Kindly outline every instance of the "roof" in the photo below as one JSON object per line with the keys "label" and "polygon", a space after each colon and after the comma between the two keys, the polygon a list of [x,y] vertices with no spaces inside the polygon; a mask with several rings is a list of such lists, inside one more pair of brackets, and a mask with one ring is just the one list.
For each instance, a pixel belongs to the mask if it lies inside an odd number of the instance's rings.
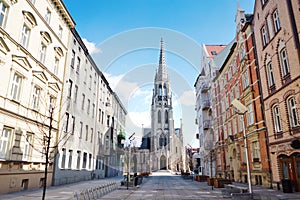
{"label": "roof", "polygon": [[227,45],[223,45],[221,44],[219,45],[205,45],[205,47],[207,51],[207,54],[208,52],[210,58],[213,58],[217,56]]}
{"label": "roof", "polygon": [[236,42],[236,40],[234,39],[225,47],[227,48],[225,48],[216,56],[215,57],[213,60],[214,63],[216,67],[220,69],[223,65],[229,55],[231,51],[232,47],[236,47],[234,46]]}

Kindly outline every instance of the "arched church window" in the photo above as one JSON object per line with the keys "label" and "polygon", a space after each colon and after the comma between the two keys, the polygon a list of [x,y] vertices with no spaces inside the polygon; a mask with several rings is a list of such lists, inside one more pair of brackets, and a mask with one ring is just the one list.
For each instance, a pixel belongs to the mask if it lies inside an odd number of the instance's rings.
{"label": "arched church window", "polygon": [[168,111],[166,109],[165,114],[165,123],[168,124],[168,117],[169,119],[168,115]]}
{"label": "arched church window", "polygon": [[162,87],[163,86],[159,85],[158,95],[161,96],[162,96]]}
{"label": "arched church window", "polygon": [[167,96],[167,90],[166,86],[164,86],[164,90],[163,93],[164,91],[164,96]]}
{"label": "arched church window", "polygon": [[161,111],[159,109],[158,114],[158,123],[161,123]]}
{"label": "arched church window", "polygon": [[161,149],[163,146],[166,146],[166,138],[164,134],[161,134],[159,140],[159,145]]}

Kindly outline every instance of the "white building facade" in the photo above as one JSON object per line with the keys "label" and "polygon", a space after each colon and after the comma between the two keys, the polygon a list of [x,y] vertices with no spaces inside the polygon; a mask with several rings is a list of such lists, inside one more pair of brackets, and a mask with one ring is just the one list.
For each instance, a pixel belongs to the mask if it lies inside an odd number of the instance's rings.
{"label": "white building facade", "polygon": [[[0,193],[4,193],[41,187],[44,183],[45,154],[45,149],[48,139],[51,138],[51,147],[55,146],[58,130],[61,94],[63,83],[64,68],[68,47],[69,30],[74,27],[75,24],[62,2],[58,0],[46,1],[47,0],[34,1],[0,0],[1,11],[0,18],[0,77],[3,82],[0,86],[0,167],[1,173],[0,178],[1,186]],[[47,185],[51,184],[53,164],[53,148],[50,153],[47,181]],[[50,110],[52,114],[52,124],[50,130]]]}

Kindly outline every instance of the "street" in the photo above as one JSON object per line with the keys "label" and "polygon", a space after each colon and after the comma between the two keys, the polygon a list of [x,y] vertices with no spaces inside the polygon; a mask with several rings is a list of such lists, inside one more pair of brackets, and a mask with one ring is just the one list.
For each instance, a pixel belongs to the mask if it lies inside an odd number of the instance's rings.
{"label": "street", "polygon": [[179,175],[173,175],[167,171],[159,171],[154,173],[149,177],[143,179],[143,184],[137,189],[132,189],[126,190],[126,186],[125,188],[120,190],[116,190],[102,197],[102,199],[118,200],[122,199],[125,200],[152,199],[162,199],[166,200],[168,199],[172,200],[179,199],[177,200],[192,199],[222,199],[221,189],[216,189],[212,190],[211,187],[207,186],[207,182],[203,183],[193,181],[190,179],[184,179]]}

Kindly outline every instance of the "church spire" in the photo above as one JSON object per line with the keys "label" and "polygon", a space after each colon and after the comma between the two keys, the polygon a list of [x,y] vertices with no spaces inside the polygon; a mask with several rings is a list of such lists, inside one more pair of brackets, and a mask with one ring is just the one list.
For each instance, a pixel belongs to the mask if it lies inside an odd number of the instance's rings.
{"label": "church spire", "polygon": [[156,78],[157,78],[158,81],[166,81],[168,79],[167,72],[167,68],[165,60],[164,46],[164,42],[162,37],[161,40],[160,53],[159,60],[159,64]]}

